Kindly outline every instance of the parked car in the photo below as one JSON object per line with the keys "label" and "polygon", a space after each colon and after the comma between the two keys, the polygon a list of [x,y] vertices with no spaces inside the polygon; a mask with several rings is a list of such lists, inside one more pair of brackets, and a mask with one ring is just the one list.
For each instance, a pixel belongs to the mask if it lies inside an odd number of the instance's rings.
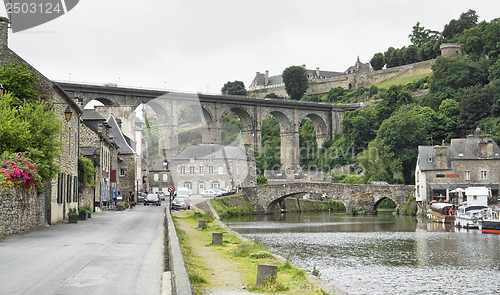
{"label": "parked car", "polygon": [[157,206],[161,206],[161,201],[158,194],[154,193],[150,194],[148,194],[144,199],[144,206],[149,206],[150,204],[154,204]]}
{"label": "parked car", "polygon": [[188,209],[188,205],[186,201],[188,199],[186,198],[180,197],[176,197],[172,202],[172,208],[173,210],[177,210]]}
{"label": "parked car", "polygon": [[213,190],[204,190],[204,192],[203,190],[201,194],[202,196],[203,197],[214,197],[216,196],[216,192]]}
{"label": "parked car", "polygon": [[138,204],[140,202],[144,202],[144,201],[146,194],[141,192],[139,192],[137,196],[137,200]]}
{"label": "parked car", "polygon": [[163,191],[159,191],[158,193],[161,201],[165,201],[166,197],[164,192]]}
{"label": "parked car", "polygon": [[223,195],[223,192],[219,189],[215,188],[212,190],[216,193],[216,197],[219,197]]}
{"label": "parked car", "polygon": [[389,185],[387,182],[383,181],[373,181],[372,180],[371,185]]}

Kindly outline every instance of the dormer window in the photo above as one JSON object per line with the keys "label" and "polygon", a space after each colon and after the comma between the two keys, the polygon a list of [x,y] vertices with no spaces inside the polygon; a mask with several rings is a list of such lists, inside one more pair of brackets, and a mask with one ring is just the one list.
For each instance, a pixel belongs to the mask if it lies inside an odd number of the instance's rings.
{"label": "dormer window", "polygon": [[433,159],[432,158],[428,158],[428,162],[432,162]]}
{"label": "dormer window", "polygon": [[459,153],[458,155],[459,157],[463,157],[464,156],[463,153]]}

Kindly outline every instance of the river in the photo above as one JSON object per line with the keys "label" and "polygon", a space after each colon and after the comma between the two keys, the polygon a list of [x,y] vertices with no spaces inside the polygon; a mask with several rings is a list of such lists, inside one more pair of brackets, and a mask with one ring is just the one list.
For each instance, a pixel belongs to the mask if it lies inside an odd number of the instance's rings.
{"label": "river", "polygon": [[399,217],[388,214],[381,216],[350,216],[345,213],[293,213],[259,216],[238,216],[224,221],[231,228],[251,239],[258,239],[269,246],[275,253],[284,257],[289,254],[293,263],[302,268],[311,271],[315,268],[319,270],[322,279],[329,281],[331,285],[351,294],[500,294],[500,235],[484,234],[477,230],[459,230],[449,225],[419,222],[415,217]]}

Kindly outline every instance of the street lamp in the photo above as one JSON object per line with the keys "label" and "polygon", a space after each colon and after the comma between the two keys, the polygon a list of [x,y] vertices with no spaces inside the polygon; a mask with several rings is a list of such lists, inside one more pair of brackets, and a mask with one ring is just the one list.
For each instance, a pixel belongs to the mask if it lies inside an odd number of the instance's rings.
{"label": "street lamp", "polygon": [[68,121],[70,120],[72,115],[72,111],[70,107],[68,105],[64,112],[66,120]]}

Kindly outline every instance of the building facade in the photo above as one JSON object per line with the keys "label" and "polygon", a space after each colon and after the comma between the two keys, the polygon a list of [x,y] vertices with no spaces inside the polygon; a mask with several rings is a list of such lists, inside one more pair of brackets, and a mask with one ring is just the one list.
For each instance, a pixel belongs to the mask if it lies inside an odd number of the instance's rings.
{"label": "building facade", "polygon": [[[37,84],[34,89],[40,94],[41,99],[49,102],[53,105],[53,109],[63,124],[63,128],[59,140],[64,143],[60,157],[56,159],[61,169],[57,178],[46,180],[45,184],[47,190],[44,200],[44,211],[40,216],[44,218],[44,223],[52,224],[64,220],[68,220],[68,213],[70,208],[77,208],[79,204],[78,183],[79,134],[80,136],[79,121],[79,117],[82,112],[78,105],[56,84],[51,81],[8,47],[8,27],[9,19],[4,17],[0,17],[0,63],[4,66],[11,62],[15,62],[26,65],[30,71],[37,73]],[[69,115],[67,119],[65,112]]]}
{"label": "building facade", "polygon": [[[150,186],[153,191],[164,190],[171,183],[176,190],[179,187],[185,187],[189,188],[192,194],[200,194],[203,190],[223,187],[236,188],[246,186],[252,186],[256,184],[256,177],[255,162],[252,155],[246,151],[244,147],[213,145],[209,145],[189,146],[177,156],[169,161],[157,161],[150,170]],[[170,172],[167,177],[167,170]]]}
{"label": "building facade", "polygon": [[466,187],[479,186],[485,186],[490,188],[493,195],[498,195],[500,180],[500,149],[497,144],[492,139],[490,135],[481,134],[479,129],[474,135],[470,135],[465,139],[451,139],[451,146],[419,146],[419,151],[415,173],[415,197],[421,211],[433,200],[450,200],[449,192],[457,188],[465,189]]}

